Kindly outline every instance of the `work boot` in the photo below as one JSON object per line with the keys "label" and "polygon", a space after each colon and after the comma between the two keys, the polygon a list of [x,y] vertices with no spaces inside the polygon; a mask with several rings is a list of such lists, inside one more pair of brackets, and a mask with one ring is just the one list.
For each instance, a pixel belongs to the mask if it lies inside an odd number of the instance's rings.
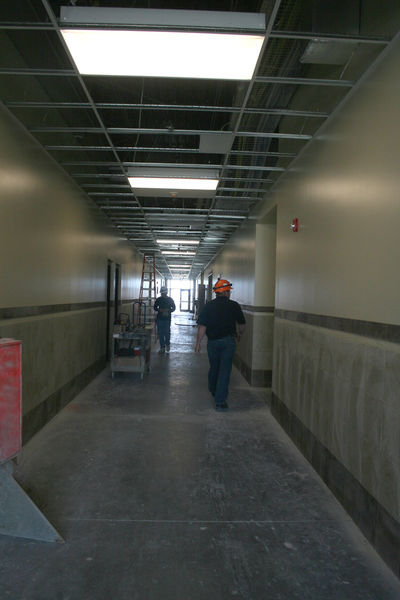
{"label": "work boot", "polygon": [[167,345],[166,348],[166,352],[169,353],[170,351],[170,345]]}
{"label": "work boot", "polygon": [[163,347],[161,347],[158,352],[160,354],[164,354],[165,352],[165,348]]}

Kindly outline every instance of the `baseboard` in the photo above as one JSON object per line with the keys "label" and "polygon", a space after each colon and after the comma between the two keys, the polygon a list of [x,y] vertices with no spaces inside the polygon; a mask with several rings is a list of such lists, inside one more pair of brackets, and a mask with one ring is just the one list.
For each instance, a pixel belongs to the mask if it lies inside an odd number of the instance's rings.
{"label": "baseboard", "polygon": [[103,357],[94,363],[59,389],[45,400],[23,416],[23,445],[30,439],[80,392],[93,379],[103,370],[106,364],[105,357]]}
{"label": "baseboard", "polygon": [[251,386],[258,387],[271,387],[272,383],[272,370],[259,370],[251,369],[236,353],[233,360],[234,364],[245,378]]}
{"label": "baseboard", "polygon": [[276,419],[298,447],[339,501],[367,539],[394,573],[400,578],[400,524],[387,511],[358,481],[304,425],[286,406],[276,395],[272,392],[271,405],[271,412]]}

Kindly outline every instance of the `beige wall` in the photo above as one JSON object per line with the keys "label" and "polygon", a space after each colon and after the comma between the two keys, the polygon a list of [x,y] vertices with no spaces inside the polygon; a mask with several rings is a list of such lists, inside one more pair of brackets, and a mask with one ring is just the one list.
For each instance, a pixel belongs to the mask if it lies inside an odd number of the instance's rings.
{"label": "beige wall", "polygon": [[[400,370],[399,344],[393,343],[400,320],[400,247],[398,230],[400,219],[398,150],[400,135],[400,40],[398,36],[350,95],[278,183],[262,209],[266,213],[277,205],[276,305],[279,312],[274,327],[273,410],[279,420],[296,441],[371,540],[384,555],[392,556],[389,539],[399,540],[400,504],[400,423],[398,374]],[[338,330],[345,321],[325,320],[325,316],[356,320],[360,335]],[[294,234],[289,228],[294,217],[299,219],[300,231]],[[306,323],[309,313],[323,317],[312,321],[316,326]],[[384,337],[389,331],[394,333],[388,342]],[[373,323],[396,326],[384,329]],[[372,505],[375,511],[374,519],[368,511]],[[386,532],[378,528],[385,522]]]}
{"label": "beige wall", "polygon": [[[277,284],[277,306],[284,309],[396,324],[400,324],[400,289],[398,273],[400,250],[398,227],[400,220],[398,146],[400,135],[400,43],[398,39],[376,69],[370,74],[337,114],[331,119],[279,183],[274,190],[274,200],[266,203],[266,211],[274,202],[278,204]],[[300,220],[300,232],[296,234],[290,231],[290,224],[295,216]]]}
{"label": "beige wall", "polygon": [[400,345],[309,325],[277,318],[275,322],[274,343],[273,391],[277,396],[302,423],[356,479],[396,520],[400,521],[400,482],[399,401]]}
{"label": "beige wall", "polygon": [[41,305],[98,301],[105,300],[105,279],[107,258],[122,264],[124,277],[122,289],[125,297],[137,297],[139,284],[138,256],[127,243],[117,238],[115,232],[108,227],[93,204],[85,198],[72,181],[48,156],[4,108],[0,106],[0,275],[2,283],[0,290],[0,307]]}
{"label": "beige wall", "polygon": [[[1,104],[0,106],[0,309],[13,309],[15,318],[0,318],[0,336],[22,340],[23,370],[23,411],[28,420],[24,426],[25,438],[35,432],[79,391],[105,364],[106,334],[107,260],[112,261],[112,285],[116,263],[121,265],[121,299],[138,298],[140,282],[142,259],[126,241],[120,239],[93,203],[82,194],[72,180],[56,164]],[[38,308],[40,313],[33,315]]]}
{"label": "beige wall", "polygon": [[[246,227],[232,239],[232,245],[247,236],[246,245],[256,249],[247,258],[247,267],[257,281],[246,284],[255,291],[249,304],[270,305],[272,297],[271,278],[274,269],[271,214],[277,215],[275,305],[280,318],[275,318],[272,385],[274,413],[344,504],[368,537],[385,556],[384,540],[397,539],[400,516],[400,477],[399,344],[370,336],[375,327],[371,323],[400,325],[400,246],[398,229],[400,222],[400,171],[398,161],[400,130],[400,40],[398,36],[382,56],[280,180],[257,213],[257,228]],[[238,366],[256,370],[268,370],[271,359],[267,346],[273,335],[260,334],[265,345],[255,344],[255,333],[267,331],[268,316],[251,313],[248,320],[250,328],[238,350]],[[366,322],[362,335],[335,330],[338,322],[324,316]],[[225,267],[224,276],[234,277],[238,255],[224,250],[216,262]],[[310,314],[321,315],[320,327],[295,321]],[[294,234],[289,227],[295,217],[299,219],[300,231]],[[372,518],[368,507],[373,507],[378,517]],[[384,521],[389,535],[379,529]]]}
{"label": "beige wall", "polygon": [[216,259],[205,271],[206,277],[212,270],[213,274],[213,282],[215,282],[219,274],[223,279],[227,279],[233,283],[232,299],[242,304],[253,304],[254,300],[255,252],[255,220],[250,220],[245,223],[241,229],[232,236]]}
{"label": "beige wall", "polygon": [[261,310],[265,307],[273,308],[275,301],[275,272],[276,226],[270,223],[257,223],[256,218],[251,218],[242,227],[228,242],[206,273],[212,269],[214,282],[218,275],[231,281],[233,285],[232,299],[240,303],[244,309],[246,324],[245,332],[237,347],[235,363],[249,382],[257,386],[270,385],[272,365],[273,327],[273,313]]}
{"label": "beige wall", "polygon": [[276,225],[260,223],[256,225],[256,241],[255,264],[255,290],[254,305],[261,307],[274,307],[275,303],[275,276],[276,254]]}

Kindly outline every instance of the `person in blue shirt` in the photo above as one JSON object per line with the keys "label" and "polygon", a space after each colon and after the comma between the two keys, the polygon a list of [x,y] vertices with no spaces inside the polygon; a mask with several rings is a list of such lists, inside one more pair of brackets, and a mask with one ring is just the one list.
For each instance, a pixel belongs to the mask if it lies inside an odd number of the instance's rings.
{"label": "person in blue shirt", "polygon": [[214,398],[216,410],[228,410],[227,398],[233,358],[236,347],[236,340],[240,338],[244,330],[245,320],[241,307],[237,302],[230,300],[232,285],[228,280],[219,279],[213,289],[216,294],[216,299],[206,304],[200,314],[197,321],[199,326],[195,351],[199,353],[202,339],[207,334],[207,351],[209,360],[208,387]]}
{"label": "person in blue shirt", "polygon": [[171,317],[171,313],[175,311],[176,308],[173,299],[167,295],[169,290],[163,285],[160,290],[161,296],[157,298],[154,305],[154,309],[157,313],[157,330],[159,339],[160,347],[159,353],[163,354],[170,351],[170,337]]}

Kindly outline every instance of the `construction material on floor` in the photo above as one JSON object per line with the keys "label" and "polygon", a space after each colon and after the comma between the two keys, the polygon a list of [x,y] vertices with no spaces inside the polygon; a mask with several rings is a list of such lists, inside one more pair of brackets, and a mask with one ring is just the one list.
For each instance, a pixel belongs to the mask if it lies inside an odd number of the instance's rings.
{"label": "construction material on floor", "polygon": [[30,600],[111,600],[227,600],[233,598],[244,600],[399,600],[400,584],[351,521],[337,501],[269,413],[267,391],[250,387],[235,367],[232,372],[228,413],[216,413],[207,386],[207,353],[194,354],[195,329],[175,326],[172,319],[171,354],[152,354],[152,377],[142,379],[135,373],[123,373],[112,381],[109,370],[104,371],[39,433],[27,444],[15,475],[56,524],[67,543],[53,545],[0,536],[0,598]]}
{"label": "construction material on floor", "polygon": [[61,537],[25,492],[13,478],[13,460],[20,455],[22,448],[22,345],[21,341],[8,338],[0,338],[0,534],[51,542],[56,541],[62,541]]}

